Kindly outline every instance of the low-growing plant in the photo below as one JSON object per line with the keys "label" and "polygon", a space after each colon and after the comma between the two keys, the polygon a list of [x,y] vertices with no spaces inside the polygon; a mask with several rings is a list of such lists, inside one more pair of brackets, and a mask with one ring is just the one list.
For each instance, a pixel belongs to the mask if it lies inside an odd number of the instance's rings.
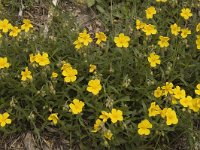
{"label": "low-growing plant", "polygon": [[[128,0],[128,4],[135,4],[129,18],[113,17],[109,23],[116,22],[112,27],[108,25],[109,31],[96,31],[92,34],[89,30],[76,27],[72,19],[57,8],[57,13],[53,18],[46,37],[28,18],[16,21],[3,18],[0,21],[1,44],[0,49],[0,127],[1,134],[5,136],[10,134],[32,130],[39,138],[41,133],[48,131],[48,127],[55,128],[62,132],[70,143],[71,148],[78,143],[80,149],[102,149],[106,148],[113,149],[170,149],[176,139],[176,135],[185,135],[188,144],[186,149],[194,149],[194,137],[198,138],[199,129],[197,129],[195,124],[199,123],[200,97],[199,59],[200,41],[200,23],[198,17],[196,2],[181,2],[166,0],[156,0],[149,2],[145,2],[145,9],[138,5],[139,1],[135,3]],[[169,13],[169,8],[174,8]],[[123,20],[127,21],[124,25]]]}

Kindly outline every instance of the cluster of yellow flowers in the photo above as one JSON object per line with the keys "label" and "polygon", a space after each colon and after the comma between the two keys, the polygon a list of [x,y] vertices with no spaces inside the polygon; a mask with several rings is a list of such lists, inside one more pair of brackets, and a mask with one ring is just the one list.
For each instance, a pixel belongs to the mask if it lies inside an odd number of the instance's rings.
{"label": "cluster of yellow flowers", "polygon": [[[167,108],[161,109],[159,105],[156,104],[156,102],[152,102],[148,110],[149,114],[149,117],[154,117],[158,115],[161,115],[162,118],[166,119],[166,124],[169,125],[176,124],[178,123],[178,119],[175,111],[170,108]],[[149,135],[150,133],[150,128],[154,127],[153,126],[149,121],[150,120],[144,119],[146,120],[142,120],[138,125],[138,134],[143,135]]]}
{"label": "cluster of yellow flowers", "polygon": [[39,53],[35,54],[37,55],[30,54],[29,56],[30,58],[30,62],[33,63],[35,62],[41,66],[45,66],[49,64],[50,64],[50,59],[49,61],[48,54],[45,52],[41,53],[43,54]]}
{"label": "cluster of yellow flowers", "polygon": [[[72,103],[69,104],[70,112],[71,112],[76,115],[81,113],[84,106],[85,105],[84,102],[81,101],[77,99],[74,99]],[[58,122],[59,118],[58,117],[58,113],[53,113],[49,115],[48,120],[53,122],[53,123],[55,126]]]}
{"label": "cluster of yellow flowers", "polygon": [[171,25],[170,24],[171,33],[176,36],[180,33],[178,32],[181,32],[181,36],[183,39],[187,38],[187,36],[191,34],[191,30],[187,28],[182,28],[175,23]]}
{"label": "cluster of yellow flowers", "polygon": [[[141,30],[148,36],[152,34],[156,34],[157,32],[157,31],[154,25],[148,24],[147,24],[143,22],[138,19],[136,21],[136,29],[138,30],[142,29]],[[187,37],[190,33],[191,35],[191,30],[190,30],[187,28],[183,28],[179,27],[175,22],[174,24],[170,25],[171,33],[176,36],[181,32],[181,36],[183,39]],[[149,55],[148,60],[150,64],[151,67],[155,67],[161,63],[160,56],[156,54],[154,53],[156,52],[151,52]],[[159,39],[158,44],[160,47],[161,48],[165,48],[169,46],[169,42],[170,38],[166,36],[159,36]],[[180,15],[186,20],[188,20],[192,15],[191,10],[188,8],[183,8],[181,11]],[[146,9],[146,18],[149,19],[153,18],[153,14],[154,16],[156,14],[156,10],[155,7],[152,6]],[[200,49],[200,35],[197,35],[196,43],[197,47],[197,49]],[[200,23],[198,23],[196,27],[196,32],[199,32],[200,30]],[[167,2],[165,1],[156,1],[159,2]]]}
{"label": "cluster of yellow flowers", "polygon": [[[115,109],[113,108],[110,113],[109,113],[105,111],[101,111],[101,116],[100,114],[99,119],[97,119],[94,125],[94,129],[90,132],[94,132],[95,133],[101,130],[103,134],[104,137],[110,140],[111,140],[112,136],[113,136],[112,132],[105,127],[105,124],[110,117],[111,121],[111,122],[115,124],[116,123],[119,121],[123,121],[123,112],[121,110]],[[74,99],[69,105],[70,110],[68,111],[72,112],[72,114],[76,115],[81,113],[85,104],[84,102],[77,99]],[[55,125],[57,124],[59,119],[58,117],[58,113],[53,113],[49,115],[48,120],[53,122],[54,126]]]}
{"label": "cluster of yellow flowers", "polygon": [[[145,32],[147,36],[152,34],[156,34],[157,32],[154,25],[148,24],[145,23],[137,19],[136,22],[136,28],[137,30],[141,29]],[[174,24],[170,26],[171,30],[171,33],[176,36],[181,32],[181,36],[182,38],[186,38],[190,33],[191,35],[191,30],[190,30],[187,28],[183,28],[179,27],[175,22]],[[164,47],[168,47],[169,45],[168,40],[169,42],[169,37],[159,36],[160,41],[158,41],[158,45],[162,48]],[[183,8],[181,11],[180,16],[184,18],[186,20],[187,20],[194,14],[192,14],[190,9],[188,8]],[[149,19],[153,18],[153,14],[154,15],[156,14],[156,10],[155,7],[152,6],[146,9],[146,18]],[[197,33],[200,29],[200,25],[199,23],[196,27],[196,28]],[[198,37],[196,43],[197,45],[197,49],[199,49],[199,44]]]}
{"label": "cluster of yellow flowers", "polygon": [[157,30],[155,26],[151,24],[147,24],[143,22],[138,19],[136,21],[136,29],[138,30],[142,30],[146,35],[147,36],[153,35],[157,34]]}
{"label": "cluster of yellow flowers", "polygon": [[[162,101],[167,100],[173,104],[180,104],[185,109],[191,110],[195,112],[199,112],[200,108],[200,83],[196,87],[195,92],[197,96],[193,99],[191,95],[186,95],[186,91],[179,86],[174,87],[173,83],[166,82],[164,86],[160,87],[160,85],[154,92],[154,96]],[[107,128],[106,123],[109,119],[115,126],[117,122],[121,122],[124,119],[122,110],[117,109],[113,108],[107,112],[108,111],[101,111],[101,114],[94,124],[92,132],[101,132],[103,136],[111,141],[113,134],[110,129]],[[175,110],[171,108],[167,107],[161,108],[156,102],[152,102],[148,110],[148,117],[154,117],[159,116],[164,119],[167,125],[172,125],[178,124],[178,118]],[[10,31],[9,35],[15,37],[23,30],[27,32],[33,27],[30,20],[23,20],[23,24],[20,29],[17,27],[11,25],[7,19],[3,19],[5,20],[0,20],[0,30],[5,33]],[[61,69],[62,74],[64,77],[64,82],[69,83],[76,82],[78,74],[78,70],[72,67],[70,63],[63,62]],[[45,66],[50,64],[49,55],[45,52],[41,52],[43,53],[29,54],[30,62],[40,66]],[[83,47],[88,45],[94,41],[85,29],[83,32],[79,33],[78,39],[73,43],[77,50]],[[136,29],[144,32],[148,36],[157,34],[158,32],[155,25],[150,24],[142,22],[141,20],[137,19],[136,22]],[[85,90],[91,93],[95,96],[99,94],[103,87],[102,87],[100,79],[94,78],[88,81],[87,89]],[[70,108],[69,110],[73,115],[77,115],[82,113],[84,109],[85,105],[84,101],[74,98],[68,106]],[[182,28],[175,23],[171,25],[170,24],[171,34],[177,36],[180,34],[183,39],[187,38],[187,36],[191,34],[191,30],[188,28]],[[153,126],[153,124],[147,119],[143,119],[138,125],[138,131],[137,129],[139,135],[149,135]],[[122,48],[128,48],[131,40],[129,36],[127,36],[123,33],[119,33],[119,36],[114,37],[114,41],[117,47]],[[160,56],[155,53],[156,52],[151,52],[148,57],[148,61],[151,67],[155,67],[161,64]],[[170,43],[170,37],[160,35],[157,43],[160,48],[165,48],[169,47]],[[33,79],[32,74],[28,67],[25,67],[25,70],[21,71],[21,80],[24,81]],[[95,35],[97,45],[100,45],[107,40],[107,36],[102,32],[96,32]],[[0,123],[1,127],[11,123],[11,119],[9,119],[9,114],[6,112],[0,115]],[[155,16],[157,12],[155,7],[151,6],[145,10],[147,19],[151,19]],[[193,16],[189,8],[183,8],[181,11],[180,16],[186,20]],[[7,68],[11,65],[8,62],[7,57],[0,57],[0,69]],[[48,118],[55,126],[59,120],[58,113],[51,113]],[[89,72],[96,74],[97,66],[91,63],[89,67]],[[198,49],[200,49],[200,35],[197,35],[196,44]],[[52,72],[51,78],[58,78],[58,73]],[[200,32],[200,22],[196,27],[196,32]],[[156,0],[156,2],[165,2],[168,0]]]}
{"label": "cluster of yellow flowers", "polygon": [[187,28],[182,28],[175,23],[171,25],[170,24],[171,33],[176,36],[180,33],[178,32],[181,32],[181,36],[183,39],[187,38],[187,36],[191,34],[191,30]]}
{"label": "cluster of yellow flowers", "polygon": [[[26,19],[23,20],[23,24],[21,26],[21,28],[20,28],[16,26],[14,26],[10,23],[9,22],[7,19],[3,19],[5,20],[0,20],[0,31],[1,29],[3,33],[5,33],[9,32],[9,36],[14,37],[18,36],[18,34],[22,31],[20,30],[25,30],[23,31],[27,32],[31,29],[29,28],[33,28],[33,25],[32,25],[30,20]],[[2,37],[2,35],[0,32],[0,37]]]}
{"label": "cluster of yellow flowers", "polygon": [[[150,24],[147,24],[137,19],[136,22],[136,29],[138,30],[140,29],[148,36],[152,34],[156,34],[157,32],[157,31],[155,26]],[[181,36],[183,39],[187,37],[190,33],[191,35],[191,30],[190,30],[187,28],[182,28],[182,30],[181,27],[180,27],[175,23],[170,26],[171,32],[172,34],[176,36],[181,32]],[[167,47],[169,46],[169,42],[167,42],[171,39],[169,37],[161,36],[159,36],[159,38],[158,45],[162,48]],[[197,26],[198,28],[198,25]]]}
{"label": "cluster of yellow flowers", "polygon": [[[187,20],[194,15],[192,14],[190,9],[188,8],[183,8],[181,11],[180,16],[184,18],[186,20]],[[146,18],[148,19],[152,19],[154,17],[152,16],[156,14],[156,10],[155,7],[152,6],[150,7],[145,10],[146,14]]]}
{"label": "cluster of yellow flowers", "polygon": [[167,108],[161,109],[159,105],[156,104],[156,102],[152,102],[149,109],[148,108],[149,116],[150,117],[154,117],[158,115],[161,115],[162,118],[165,118],[166,116],[166,123],[167,125],[176,124],[178,123],[178,119],[176,115],[176,112],[170,108]]}
{"label": "cluster of yellow flowers", "polygon": [[96,132],[95,133],[101,130],[103,132],[103,136],[108,139],[111,140],[113,134],[112,133],[112,132],[105,127],[105,124],[110,117],[112,123],[116,123],[118,121],[123,121],[123,112],[120,110],[115,109],[113,108],[110,113],[109,113],[105,111],[101,111],[101,116],[100,114],[99,119],[97,119],[94,125],[94,130],[93,128],[92,132]]}
{"label": "cluster of yellow flowers", "polygon": [[[63,64],[61,68],[62,74],[65,77],[63,81],[67,83],[76,81],[77,77],[76,76],[78,73],[78,71],[72,67],[73,66],[69,63],[65,63],[67,62],[63,61]],[[98,79],[93,79],[88,82],[87,91],[92,93],[93,95],[97,95],[101,90],[102,89],[102,85],[100,84],[100,80]],[[69,104],[70,112],[71,112],[76,115],[81,113],[85,104],[84,102],[77,99],[75,99]],[[53,113],[49,116],[48,120],[53,121],[53,124],[57,124],[59,118],[58,117],[58,113]],[[96,71],[96,65],[90,64],[89,68],[89,72],[92,73],[95,71]],[[55,78],[59,75],[55,72],[53,72],[52,75],[53,78]],[[33,55],[30,56],[33,57]],[[26,74],[28,74],[27,72]]]}
{"label": "cluster of yellow flowers", "polygon": [[[171,101],[172,104],[180,104],[185,108],[190,108],[188,109],[195,111],[193,112],[198,112],[200,109],[200,98],[198,97],[192,98],[189,94],[187,97],[185,90],[180,88],[181,87],[177,86],[174,88],[173,89],[173,84],[169,82],[166,82],[166,85],[165,85],[161,87],[157,87],[157,88],[154,92],[154,96],[157,98],[162,98],[164,96],[168,96]],[[199,83],[196,87],[195,93],[198,95],[200,95],[200,85]]]}
{"label": "cluster of yellow flowers", "polygon": [[[78,50],[84,46],[88,46],[90,42],[91,43],[93,41],[90,35],[90,34],[87,33],[87,30],[82,31],[84,32],[79,33],[78,39],[72,44],[74,44],[76,49]],[[97,32],[96,34],[95,32],[95,37],[97,40],[96,39],[96,44],[99,45],[103,42],[105,42],[107,40],[107,36],[102,32]]]}
{"label": "cluster of yellow flowers", "polygon": [[[84,46],[89,46],[87,45],[93,41],[91,37],[87,32],[85,29],[82,33],[79,33],[79,37],[78,38],[74,43],[75,47],[77,50]],[[129,45],[130,38],[129,36],[125,36],[124,33],[120,33],[119,36],[114,38],[114,42],[115,42],[117,47],[123,47],[127,48]],[[95,37],[97,40],[96,39],[96,44],[100,45],[101,43],[106,41],[107,39],[107,35],[106,37],[105,33],[101,32],[97,32],[96,34],[95,32]]]}
{"label": "cluster of yellow flowers", "polygon": [[[174,87],[173,83],[167,81],[165,85],[161,87],[157,87],[157,88],[154,92],[154,96],[157,98],[161,98],[164,96],[166,97],[162,99],[165,100],[171,101],[171,104],[178,104],[178,103],[182,105],[184,109],[187,108],[194,111],[195,112],[199,112],[200,108],[200,98],[198,97],[192,98],[190,95],[186,96],[186,93],[184,89],[182,89],[178,86]],[[148,110],[149,114],[148,112],[149,117],[154,117],[160,114],[161,118],[166,119],[166,124],[168,125],[177,124],[178,122],[178,118],[176,112],[171,108],[166,107],[162,109],[160,107],[156,102],[152,102]],[[150,129],[153,127],[149,120],[145,119],[146,120],[142,120],[138,125],[138,134],[143,135],[149,135],[150,133]],[[200,85],[199,83],[196,87],[195,92],[199,97],[200,94]]]}
{"label": "cluster of yellow flowers", "polygon": [[[65,63],[67,62],[63,61],[63,64],[61,68],[62,74],[64,77],[64,82],[66,82],[67,83],[76,81],[78,73],[78,71],[72,67],[70,63]],[[29,55],[30,59],[31,64],[32,63],[36,62],[37,64],[41,66],[45,66],[49,64],[50,64],[50,59],[49,61],[48,54],[45,52],[41,53],[43,54],[37,53],[36,55],[32,54]],[[102,89],[102,85],[100,84],[100,80],[98,79],[93,79],[88,82],[87,91],[92,93],[93,95],[97,95],[101,90]],[[21,79],[22,81],[26,81],[28,79],[32,80],[31,70],[30,72],[28,69],[28,67],[26,67],[24,72],[23,70],[21,73]],[[89,72],[92,73],[96,71],[96,65],[90,64],[89,68]],[[51,76],[52,78],[56,78],[58,77],[58,73],[54,72],[53,71]],[[2,67],[6,65],[7,61],[7,58],[5,62],[3,60],[1,64],[1,58],[0,60],[0,67],[2,63]]]}
{"label": "cluster of yellow flowers", "polygon": [[[41,53],[43,54],[38,53],[35,55],[31,54],[29,55],[30,59],[30,62],[33,63],[35,62],[41,66],[45,66],[49,64],[50,64],[50,59],[49,61],[48,54],[45,52]],[[24,71],[21,71],[21,80],[24,81],[29,80],[27,79],[32,80],[33,76],[32,78],[32,74],[31,72],[28,68],[27,66]]]}
{"label": "cluster of yellow flowers", "polygon": [[[73,69],[70,63],[65,63],[67,62],[63,61],[63,64],[61,68],[62,74],[64,77],[65,75],[64,81],[67,82],[72,82],[76,81],[77,77],[76,76],[78,73],[79,72],[75,69]],[[80,100],[75,98],[72,102],[68,105],[70,109],[69,111],[73,114],[75,115],[80,114],[83,110],[83,108],[85,104],[82,100],[81,102]],[[100,91],[102,89],[102,85],[100,84],[100,80],[98,79],[93,79],[88,82],[87,91],[92,93],[93,95],[97,95]],[[54,125],[58,123],[59,118],[58,117],[58,113],[53,113],[49,115],[48,120],[53,122]],[[103,134],[106,138],[111,139],[112,135],[112,132],[109,130],[105,130]],[[95,72],[97,68],[96,65],[92,64],[90,64],[89,67],[89,72],[91,73]],[[112,121],[115,122],[119,119],[120,120],[121,118],[115,118],[112,116],[117,114],[114,112],[112,112],[111,115]],[[106,121],[109,117],[106,120],[105,115],[107,115],[103,112],[102,116],[100,118],[104,117],[103,118],[103,120]],[[98,120],[97,123],[98,125],[95,125],[99,127]],[[117,112],[119,111],[118,109]],[[122,116],[122,113],[121,114]]]}
{"label": "cluster of yellow flowers", "polygon": [[[147,24],[143,22],[138,19],[136,19],[136,28],[137,30],[141,30],[148,36],[157,34],[158,32],[155,25],[149,24]],[[84,46],[88,46],[88,44],[92,42],[92,38],[91,37],[87,32],[85,29],[82,33],[79,33],[79,35],[78,39],[74,42],[76,50],[77,49],[79,49]],[[176,36],[181,32],[181,36],[183,39],[187,38],[187,36],[191,34],[191,30],[188,28],[182,28],[180,27],[175,23],[170,26],[171,32],[172,34]],[[118,37],[117,35],[114,39],[114,41],[117,47],[121,48],[122,47],[126,48],[129,47],[130,38],[129,36],[125,36],[124,33],[120,33]],[[170,38],[169,37],[160,35],[159,38],[158,44],[160,47],[161,48],[165,48],[169,46],[169,42]],[[147,19],[152,19],[153,17],[157,12],[155,7],[154,6],[150,6],[145,10]],[[190,9],[188,8],[183,8],[181,11],[180,16],[187,20],[193,15]],[[95,37],[97,38],[96,44],[100,44],[102,41],[106,41],[107,37],[106,36],[103,32],[98,32]],[[196,45],[198,50],[200,46],[199,42],[200,44],[199,36],[197,36]],[[196,28],[197,33],[200,29],[200,22],[196,27]],[[162,1],[157,1],[160,2],[166,2],[166,0]]]}
{"label": "cluster of yellow flowers", "polygon": [[[64,82],[74,82],[76,80],[77,70],[72,68],[71,64],[67,63],[64,62],[64,63],[61,69],[62,71],[62,75],[65,76]],[[93,95],[97,95],[102,88],[101,84],[99,79],[93,79],[95,80],[90,80],[87,87],[87,91],[91,92]],[[82,111],[85,104],[84,103],[84,102],[77,99],[74,99],[72,103],[69,104],[70,112],[72,112],[74,114],[80,114]],[[56,113],[54,113],[50,115],[48,119],[49,120],[51,121],[52,120],[54,124],[57,124],[58,120],[58,114]],[[96,66],[95,69],[93,67],[92,70],[93,71],[96,69]],[[91,64],[89,71],[91,69]],[[57,77],[57,72],[56,75]],[[96,65],[92,65],[94,66]]]}

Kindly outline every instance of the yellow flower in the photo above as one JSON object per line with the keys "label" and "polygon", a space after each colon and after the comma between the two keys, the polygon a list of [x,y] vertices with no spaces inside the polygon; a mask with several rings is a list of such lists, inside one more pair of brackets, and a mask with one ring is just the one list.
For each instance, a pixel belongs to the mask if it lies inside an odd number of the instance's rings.
{"label": "yellow flower", "polygon": [[166,113],[168,109],[169,108],[165,108],[163,109],[162,109],[160,114],[162,118],[165,118],[166,117]]}
{"label": "yellow flower", "polygon": [[97,65],[90,64],[89,72],[91,73],[95,71],[97,67],[95,66]]}
{"label": "yellow flower", "polygon": [[158,44],[161,48],[165,47],[168,47],[169,46],[169,42],[167,41],[169,41],[169,37],[159,36],[160,41],[159,39]]}
{"label": "yellow flower", "polygon": [[30,20],[28,19],[24,19],[23,22],[24,23],[21,27],[21,30],[25,30],[25,32],[27,32],[31,29],[29,28],[33,28],[33,25],[32,25]]}
{"label": "yellow flower", "polygon": [[5,20],[0,20],[0,30],[1,28],[2,32],[7,33],[9,30],[10,28],[11,30],[12,26],[7,19],[3,19]]}
{"label": "yellow flower", "polygon": [[123,121],[123,112],[121,110],[113,109],[112,110],[110,114],[109,112],[109,116],[110,118],[112,123],[116,123],[118,121]]}
{"label": "yellow flower", "polygon": [[81,101],[77,99],[74,99],[72,103],[69,104],[70,110],[73,114],[77,114],[81,113],[84,106],[84,102]]}
{"label": "yellow flower", "polygon": [[123,47],[127,48],[129,45],[130,37],[128,36],[126,36],[122,33],[120,33],[119,36],[114,38],[114,42],[115,42],[117,47]]}
{"label": "yellow flower", "polygon": [[49,115],[48,120],[53,122],[53,123],[55,126],[58,122],[59,118],[58,117],[58,113],[53,113]]}
{"label": "yellow flower", "polygon": [[157,30],[154,25],[149,24],[145,24],[143,30],[142,28],[143,33],[144,31],[146,35],[149,36],[150,35],[158,33],[157,32]]}
{"label": "yellow flower", "polygon": [[160,87],[156,87],[158,88],[154,91],[154,96],[157,98],[161,97],[163,95],[163,91]]}
{"label": "yellow flower", "polygon": [[171,29],[171,33],[176,36],[178,35],[181,30],[181,29],[176,23],[170,26]]}
{"label": "yellow flower", "polygon": [[109,113],[108,113],[105,111],[101,111],[102,116],[101,114],[99,118],[104,120],[102,121],[104,122],[108,121],[106,120],[109,119]]}
{"label": "yellow flower", "polygon": [[146,18],[149,19],[153,18],[153,15],[157,14],[156,13],[156,11],[155,7],[152,6],[150,7],[145,10],[146,14]]}
{"label": "yellow flower", "polygon": [[168,108],[166,112],[166,123],[167,125],[176,124],[178,123],[178,119],[175,111],[170,108]]}
{"label": "yellow flower", "polygon": [[163,90],[165,97],[169,92],[169,94],[173,94],[173,84],[170,82],[166,82],[165,86],[162,86],[162,90]]}
{"label": "yellow flower", "polygon": [[188,8],[183,8],[181,11],[180,15],[186,20],[188,20],[192,15],[191,10]]}
{"label": "yellow flower", "polygon": [[24,72],[23,70],[21,73],[22,78],[21,76],[21,80],[23,81],[26,81],[28,79],[32,80],[31,70],[30,72],[28,69],[28,67],[26,67]]}
{"label": "yellow flower", "polygon": [[107,39],[106,35],[102,32],[99,32],[95,33],[95,38],[97,38],[96,44],[98,44],[98,46],[101,42],[105,42]]}
{"label": "yellow flower", "polygon": [[2,114],[0,114],[0,123],[1,127],[3,127],[7,124],[11,124],[11,119],[8,119],[8,118],[10,115],[6,112]]}
{"label": "yellow flower", "polygon": [[141,21],[137,19],[136,22],[136,29],[139,30],[139,29],[143,29],[145,25],[146,24]]}
{"label": "yellow flower", "polygon": [[67,83],[76,81],[77,77],[75,76],[79,73],[78,72],[75,68],[74,70],[72,67],[64,70],[63,69],[62,75],[65,76],[64,81],[67,82]]}
{"label": "yellow flower", "polygon": [[180,99],[180,103],[183,107],[187,107],[191,105],[192,101],[193,100],[191,96],[187,96],[187,97]]}
{"label": "yellow flower", "polygon": [[149,113],[149,117],[155,116],[160,114],[161,110],[158,104],[157,106],[155,102],[152,102],[150,108],[148,110]]}
{"label": "yellow flower", "polygon": [[196,43],[197,47],[197,49],[200,49],[200,35],[197,35]]}
{"label": "yellow flower", "polygon": [[92,93],[93,95],[97,95],[102,88],[101,83],[100,85],[100,80],[96,79],[92,80],[90,80],[87,87],[87,91]]}
{"label": "yellow flower", "polygon": [[10,31],[9,36],[14,37],[15,37],[22,31],[17,27],[11,27],[11,33]]}
{"label": "yellow flower", "polygon": [[184,89],[180,90],[182,89],[178,86],[175,86],[177,87],[173,89],[173,93],[175,98],[178,99],[180,99],[185,98],[186,94],[185,95],[185,90]]}
{"label": "yellow flower", "polygon": [[197,84],[195,92],[195,94],[200,95],[200,84]]}
{"label": "yellow flower", "polygon": [[200,110],[200,98],[196,98],[197,100],[197,106]]}
{"label": "yellow flower", "polygon": [[88,46],[88,44],[92,42],[92,38],[90,36],[87,32],[87,30],[85,30],[81,33],[79,33],[78,41],[82,43],[83,45]]}
{"label": "yellow flower", "polygon": [[175,99],[174,95],[170,95],[171,99],[171,103],[174,105],[178,104],[178,102],[176,98]]}
{"label": "yellow flower", "polygon": [[187,29],[189,28],[183,28],[185,29],[181,29],[181,36],[182,38],[186,38],[190,33],[191,35],[191,30]]}
{"label": "yellow flower", "polygon": [[71,64],[69,63],[65,63],[65,61],[61,69],[62,70],[66,70],[72,68]]}
{"label": "yellow flower", "polygon": [[200,23],[198,23],[196,27],[196,32],[199,32],[200,30]]}
{"label": "yellow flower", "polygon": [[0,57],[0,69],[7,68],[9,68],[10,65],[7,60],[7,57]]}
{"label": "yellow flower", "polygon": [[51,74],[52,78],[57,78],[58,77],[58,73],[54,72],[52,72],[52,76]]}
{"label": "yellow flower", "polygon": [[74,41],[73,45],[74,44],[76,49],[79,50],[82,46],[83,48],[83,44],[79,39],[75,41]]}
{"label": "yellow flower", "polygon": [[198,112],[200,108],[200,98],[195,98],[191,101],[191,105],[190,103],[189,108],[195,112]]}
{"label": "yellow flower", "polygon": [[158,63],[158,65],[161,63],[160,56],[155,54],[155,52],[153,52],[151,53],[150,54],[148,58],[148,62],[149,61],[151,67],[156,67]]}
{"label": "yellow flower", "polygon": [[35,62],[35,58],[37,58],[32,54],[30,54],[29,57],[31,63]]}
{"label": "yellow flower", "polygon": [[146,119],[144,120],[142,120],[138,125],[138,134],[141,135],[149,135],[150,134],[150,130],[148,130],[152,128],[152,124]]}
{"label": "yellow flower", "polygon": [[48,59],[48,54],[44,52],[43,52],[42,56],[39,52],[36,56],[35,54],[35,61],[41,66],[45,66],[49,64],[50,64],[49,57]]}
{"label": "yellow flower", "polygon": [[94,129],[90,132],[95,132],[95,133],[99,131],[101,128],[103,124],[103,123],[104,122],[99,119],[97,119],[94,125]]}
{"label": "yellow flower", "polygon": [[108,140],[112,140],[111,139],[113,135],[111,131],[110,130],[106,130],[103,134],[105,138],[107,138]]}

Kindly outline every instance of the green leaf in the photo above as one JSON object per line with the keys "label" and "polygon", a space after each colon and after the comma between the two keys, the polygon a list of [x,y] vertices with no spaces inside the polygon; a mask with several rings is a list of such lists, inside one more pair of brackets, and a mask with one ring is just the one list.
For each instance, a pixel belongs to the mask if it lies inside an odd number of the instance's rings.
{"label": "green leaf", "polygon": [[88,7],[91,7],[95,4],[95,0],[87,0],[87,3]]}
{"label": "green leaf", "polygon": [[124,96],[126,97],[123,97],[115,101],[114,104],[118,103],[119,102],[123,102],[130,101],[130,97],[128,96]]}
{"label": "green leaf", "polygon": [[101,13],[105,13],[105,10],[99,5],[96,6],[96,7],[99,12]]}

